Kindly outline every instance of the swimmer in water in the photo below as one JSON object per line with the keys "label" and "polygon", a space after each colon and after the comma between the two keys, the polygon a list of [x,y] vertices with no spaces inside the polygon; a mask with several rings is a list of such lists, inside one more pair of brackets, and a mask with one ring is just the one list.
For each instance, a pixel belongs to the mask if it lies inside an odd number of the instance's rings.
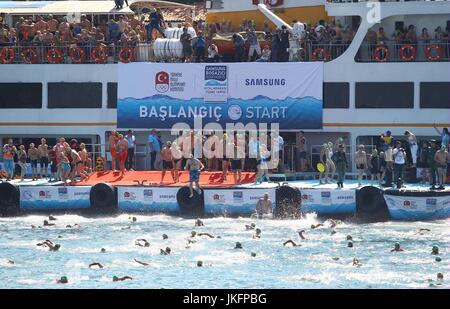
{"label": "swimmer in water", "polygon": [[201,236],[208,236],[210,238],[214,238],[216,237],[209,233],[200,233],[196,235]]}
{"label": "swimmer in water", "polygon": [[145,247],[149,247],[150,245],[150,243],[145,239],[137,239],[136,241],[135,239],[135,244],[136,246]]}
{"label": "swimmer in water", "polygon": [[133,278],[129,276],[125,276],[121,277],[113,276],[113,282],[122,281],[129,280],[133,280]]}
{"label": "swimmer in water", "polygon": [[191,234],[191,236],[189,237],[193,238],[197,235],[196,231],[192,231]]}
{"label": "swimmer in water", "polygon": [[305,233],[305,230],[302,230],[298,232],[299,236],[302,240],[305,240],[306,239],[303,234]]}
{"label": "swimmer in water", "polygon": [[50,215],[48,219],[49,221],[53,221],[57,220],[54,216]]}
{"label": "swimmer in water", "polygon": [[360,261],[356,258],[354,258],[353,261],[352,265],[355,266],[360,267],[362,266],[362,262],[361,264]]}
{"label": "swimmer in water", "polygon": [[203,266],[203,262],[201,261],[197,261],[197,267],[202,267]]}
{"label": "swimmer in water", "polygon": [[79,228],[82,227],[80,225],[75,223],[74,225],[66,225],[66,228],[77,228],[75,227]]}
{"label": "swimmer in water", "polygon": [[252,257],[256,257],[256,253],[252,252],[251,255]]}
{"label": "swimmer in water", "polygon": [[256,226],[255,223],[251,223],[250,225],[245,225],[246,229],[247,230],[251,230],[255,229]]}
{"label": "swimmer in water", "polygon": [[294,241],[290,240],[289,240],[285,242],[284,241],[283,246],[289,245],[287,244],[290,244],[294,247],[301,246],[300,244],[296,244]]}
{"label": "swimmer in water", "polygon": [[439,248],[437,246],[433,246],[432,249],[432,250],[431,254],[434,255],[439,255]]}
{"label": "swimmer in water", "polygon": [[56,280],[56,283],[61,284],[67,284],[68,282],[68,278],[66,276],[62,276],[61,278]]}
{"label": "swimmer in water", "polygon": [[420,228],[419,231],[419,233],[422,232],[426,231],[429,232],[432,230],[425,228]]}
{"label": "swimmer in water", "polygon": [[258,227],[255,231],[255,234],[251,237],[254,239],[260,239],[261,237],[261,231]]}
{"label": "swimmer in water", "polygon": [[334,257],[332,259],[335,261],[337,261],[341,258],[337,257]]}
{"label": "swimmer in water", "polygon": [[401,249],[401,248],[399,243],[396,243],[394,247],[395,248],[390,251],[391,252],[401,252],[405,250]]}
{"label": "swimmer in water", "polygon": [[134,259],[135,262],[144,266],[149,266],[149,263],[143,262],[136,259]]}
{"label": "swimmer in water", "polygon": [[126,230],[131,229],[131,226],[129,226],[121,228],[121,230]]}
{"label": "swimmer in water", "polygon": [[321,223],[320,223],[316,225],[312,224],[311,227],[311,229],[313,229],[323,226],[325,226]]}
{"label": "swimmer in water", "polygon": [[236,242],[234,249],[243,249],[242,244],[240,242]]}
{"label": "swimmer in water", "polygon": [[195,223],[195,227],[197,227],[204,226],[204,225],[203,221],[198,218]]}
{"label": "swimmer in water", "polygon": [[43,221],[43,226],[55,226],[55,224],[54,223],[50,223],[46,220]]}
{"label": "swimmer in water", "polygon": [[160,255],[170,255],[171,251],[172,250],[168,247],[167,246],[165,250],[161,249],[160,250]]}
{"label": "swimmer in water", "polygon": [[336,227],[337,224],[336,221],[335,221],[332,219],[331,219],[326,220],[330,223],[330,227],[332,228]]}
{"label": "swimmer in water", "polygon": [[168,239],[168,235],[164,234],[162,236],[163,240],[164,240]]}
{"label": "swimmer in water", "polygon": [[347,235],[346,238],[346,240],[353,240],[352,236],[351,235]]}
{"label": "swimmer in water", "polygon": [[96,262],[89,264],[89,268],[96,267],[100,268],[101,269],[105,267],[100,263]]}
{"label": "swimmer in water", "polygon": [[347,247],[349,248],[353,248],[353,242],[348,242]]}
{"label": "swimmer in water", "polygon": [[59,251],[60,247],[61,247],[60,244],[56,244],[49,240],[46,240],[44,241],[35,245],[40,246],[45,246],[49,248],[49,251]]}
{"label": "swimmer in water", "polygon": [[258,217],[259,218],[260,218],[264,215],[267,215],[272,214],[272,202],[269,197],[269,194],[266,192],[263,197],[258,200],[256,207],[256,213]]}
{"label": "swimmer in water", "polygon": [[106,249],[105,248],[101,248],[100,252],[103,253],[107,252],[106,251]]}

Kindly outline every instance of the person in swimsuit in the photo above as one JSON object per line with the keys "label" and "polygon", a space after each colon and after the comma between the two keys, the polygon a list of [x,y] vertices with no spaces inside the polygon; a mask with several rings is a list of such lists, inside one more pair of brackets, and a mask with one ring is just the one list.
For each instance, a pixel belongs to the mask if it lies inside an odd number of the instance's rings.
{"label": "person in swimsuit", "polygon": [[58,163],[57,162],[56,152],[55,152],[54,148],[50,148],[48,152],[50,165],[50,169],[51,173],[50,182],[57,181],[56,179],[57,167]]}
{"label": "person in swimsuit", "polygon": [[371,184],[372,186],[375,179],[376,177],[377,179],[379,184],[381,184],[381,159],[378,153],[377,149],[374,148],[370,157],[369,163],[370,167],[371,177]]}
{"label": "person in swimsuit", "polygon": [[89,163],[88,164],[89,155],[86,149],[86,145],[83,143],[81,143],[80,146],[80,150],[78,153],[83,163],[81,168],[81,172],[88,176],[88,172],[87,171]]}
{"label": "person in swimsuit", "polygon": [[47,139],[43,138],[41,139],[41,143],[38,147],[38,149],[40,160],[40,177],[45,178],[43,177],[47,178],[49,159],[49,154],[48,145],[46,144],[46,140]]}
{"label": "person in swimsuit", "polygon": [[116,130],[112,130],[111,134],[109,137],[109,149],[111,156],[111,162],[112,170],[115,171],[116,169],[116,150],[118,139],[118,133]]}
{"label": "person in swimsuit", "polygon": [[178,142],[173,142],[171,145],[171,151],[174,164],[174,170],[175,182],[178,182],[179,180],[179,171],[182,170],[182,152],[180,148],[177,143]]}
{"label": "person in swimsuit", "polygon": [[271,214],[272,212],[272,202],[269,198],[269,194],[266,192],[263,197],[258,200],[256,207],[256,212],[258,217],[262,217],[264,215]]}
{"label": "person in swimsuit", "polygon": [[336,167],[332,159],[333,153],[333,144],[330,140],[330,142],[328,142],[327,162],[328,167],[329,165],[329,170],[330,176],[329,178],[330,182],[334,182],[335,181],[334,178],[336,170]]}
{"label": "person in swimsuit", "polygon": [[124,138],[122,134],[119,134],[117,145],[117,149],[119,153],[118,157],[119,161],[119,168],[122,174],[122,176],[124,175],[126,170],[125,167],[125,163],[127,158],[128,146],[128,141],[125,139]]}
{"label": "person in swimsuit", "polygon": [[69,175],[71,170],[71,166],[68,158],[65,153],[66,152],[60,152],[59,155],[59,163],[61,171],[61,176],[60,174],[61,179],[65,187],[67,184],[67,180],[69,179]]}
{"label": "person in swimsuit", "polygon": [[21,145],[19,146],[18,159],[21,170],[21,181],[24,181],[24,175],[25,177],[27,167],[26,162],[27,158],[27,154],[25,150],[25,146],[23,145]]}
{"label": "person in swimsuit", "polygon": [[234,149],[234,145],[231,140],[228,139],[228,135],[225,133],[223,136],[222,143],[223,147],[222,152],[222,175],[223,181],[227,181],[227,175],[229,170],[230,164],[230,157],[232,157],[233,149]]}
{"label": "person in swimsuit", "polygon": [[175,164],[174,159],[172,155],[172,150],[171,148],[172,144],[169,140],[161,152],[162,162],[162,166],[161,179],[160,183],[162,184],[165,175],[167,170],[170,170],[174,183],[178,182],[176,178],[175,171]]}
{"label": "person in swimsuit", "polygon": [[436,151],[434,158],[437,166],[437,168],[438,180],[440,184],[440,185],[437,190],[443,190],[447,180],[447,167],[449,160],[450,162],[450,157],[448,152],[446,146],[442,145],[440,150]]}
{"label": "person in swimsuit", "polygon": [[358,187],[362,187],[362,179],[364,171],[367,169],[368,165],[366,153],[364,150],[364,145],[358,145],[358,150],[355,154],[355,161],[357,169],[358,175]]}
{"label": "person in swimsuit", "polygon": [[200,160],[197,159],[191,154],[187,160],[185,168],[187,170],[189,170],[189,185],[190,193],[189,198],[193,198],[193,185],[195,182],[197,194],[201,194],[201,189],[199,183],[200,171],[204,169],[204,165],[202,164]]}
{"label": "person in swimsuit", "polygon": [[28,157],[29,157],[32,169],[32,181],[37,180],[38,176],[37,167],[39,159],[39,152],[34,143],[30,143],[30,145],[28,151]]}
{"label": "person in swimsuit", "polygon": [[231,162],[231,167],[234,173],[234,183],[239,185],[240,183],[241,185],[242,169],[243,169],[242,164],[242,159],[245,158],[245,141],[242,134],[236,134],[236,141],[234,147],[234,156]]}
{"label": "person in swimsuit", "polygon": [[320,162],[324,165],[325,169],[324,171],[319,173],[319,182],[320,186],[324,182],[321,180],[325,179],[325,183],[328,184],[329,182],[328,176],[329,174],[328,154],[328,144],[326,143],[324,143],[320,154]]}
{"label": "person in swimsuit", "polygon": [[55,152],[57,164],[56,179],[57,180],[62,180],[62,176],[61,176],[63,164],[60,164],[60,154],[62,151],[63,153],[65,148],[69,147],[69,145],[66,141],[64,137],[60,137],[58,142],[53,148]]}
{"label": "person in swimsuit", "polygon": [[83,162],[80,156],[76,150],[69,147],[67,148],[66,149],[66,156],[68,156],[71,165],[71,169],[69,177],[71,181],[71,184],[75,183],[75,178],[76,176],[80,176],[81,180],[83,180],[88,176],[83,172],[84,166]]}

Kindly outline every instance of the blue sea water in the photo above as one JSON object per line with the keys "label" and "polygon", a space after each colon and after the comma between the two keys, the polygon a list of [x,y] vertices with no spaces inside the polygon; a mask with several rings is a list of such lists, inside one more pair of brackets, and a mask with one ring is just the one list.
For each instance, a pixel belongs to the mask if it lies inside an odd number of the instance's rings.
{"label": "blue sea water", "polygon": [[[300,220],[257,220],[249,218],[218,218],[204,219],[205,226],[194,228],[194,220],[162,215],[137,215],[137,220],[134,224],[127,213],[115,217],[89,218],[73,215],[57,215],[56,226],[32,229],[30,225],[41,225],[46,216],[31,216],[0,219],[0,288],[448,288],[449,250],[450,234],[449,219],[430,222],[390,222],[366,224],[358,224],[344,221],[336,226],[334,236],[328,221],[319,220],[313,213]],[[60,252],[51,252],[35,244],[47,238],[62,245]],[[186,246],[191,230],[210,233],[221,238],[195,237],[196,242]],[[262,230],[261,239],[252,239],[253,231],[246,231],[245,225],[254,222]],[[430,286],[429,279],[435,281],[437,272],[445,273],[441,286]],[[134,241],[139,238],[145,238],[151,243],[149,248],[135,246]],[[435,262],[435,256],[430,254],[433,245],[438,245],[442,262]],[[113,275],[134,277],[132,281],[112,282]],[[283,242],[290,239],[300,243],[300,247],[283,247]],[[89,269],[88,264],[98,261],[104,265],[104,269]],[[169,247],[173,250],[170,256],[160,256],[160,249]],[[396,242],[400,243],[405,252],[390,252]],[[346,238],[350,234],[353,238],[354,248],[347,248]],[[62,276],[67,276],[70,282],[65,285],[55,283]],[[296,231],[305,229],[306,240],[300,240]],[[352,265],[353,258],[358,258],[363,266],[357,267]],[[239,241],[243,246],[243,250],[233,250],[234,244]],[[132,260],[136,259],[147,262],[150,266],[142,266]],[[81,228],[66,228],[67,224],[79,223]],[[323,227],[311,229],[311,224],[324,223]],[[196,267],[197,260],[204,261],[204,267]],[[419,228],[426,228],[432,231],[419,233]],[[163,232],[170,237],[166,240],[161,239]],[[106,253],[99,253],[102,247],[106,249]],[[256,257],[251,257],[251,252],[256,252]]]}
{"label": "blue sea water", "polygon": [[[281,100],[270,99],[261,95],[249,100],[235,99],[228,99],[227,103],[205,103],[203,98],[196,98],[189,100],[181,100],[162,95],[156,95],[151,97],[142,99],[128,98],[119,99],[117,108],[118,122],[118,128],[170,128],[175,124],[181,122],[186,123],[192,128],[194,124],[194,116],[198,115],[202,117],[204,125],[211,122],[218,123],[225,129],[225,124],[241,122],[245,124],[250,122],[255,124],[266,123],[270,129],[270,124],[275,122],[279,123],[280,129],[322,129],[322,101],[312,97],[298,98],[288,98]],[[146,107],[148,113],[141,117],[141,107]],[[189,109],[197,111],[189,115]]]}

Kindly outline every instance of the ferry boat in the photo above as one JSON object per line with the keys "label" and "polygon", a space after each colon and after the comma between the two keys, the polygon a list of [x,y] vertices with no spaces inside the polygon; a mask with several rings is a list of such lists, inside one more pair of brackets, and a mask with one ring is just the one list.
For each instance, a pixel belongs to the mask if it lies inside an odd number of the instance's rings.
{"label": "ferry boat", "polygon": [[[391,52],[386,59],[374,56],[375,46],[370,46],[364,39],[369,29],[376,31],[382,26],[389,36],[398,28],[414,25],[416,29],[428,28],[431,35],[437,27],[450,31],[450,1],[376,2],[376,13],[381,19],[368,18],[373,12],[373,2],[327,2],[323,0],[286,0],[282,1],[266,1],[273,12],[289,23],[294,19],[313,24],[319,20],[338,21],[355,30],[355,35],[348,46],[330,44],[316,47],[340,50],[330,53],[324,64],[323,129],[306,131],[312,162],[318,155],[318,146],[342,136],[348,137],[350,157],[356,151],[355,144],[373,145],[379,134],[389,129],[394,137],[402,139],[406,129],[411,131],[420,139],[438,138],[438,132],[444,127],[450,127],[450,65],[448,37],[414,44],[415,54],[411,60],[399,55],[404,44],[396,44],[390,39],[386,44]],[[105,145],[110,132],[116,128],[117,110],[118,57],[109,57],[104,64],[87,63],[75,64],[71,63],[51,64],[45,59],[36,64],[27,64],[17,55],[12,64],[0,64],[0,142],[4,145],[9,137],[26,144],[41,137],[46,137],[50,144],[59,136],[66,136],[93,145]],[[44,14],[65,15],[75,11],[92,17],[133,13],[129,7],[115,11],[112,1],[85,1],[27,2],[0,2],[0,13],[4,21],[12,25],[18,17]],[[211,22],[231,18],[254,19],[257,24],[267,19],[257,8],[257,0],[206,1],[209,8],[206,20]],[[137,142],[142,145],[137,151],[137,169],[147,169],[145,146],[148,130],[136,130]],[[287,146],[296,143],[298,132],[282,132]],[[293,160],[286,160],[287,170],[296,170]],[[305,60],[312,61],[314,48],[306,51],[309,55]],[[133,61],[148,61],[148,56],[137,56]],[[146,1],[148,5],[164,4],[164,1]],[[104,147],[99,147],[94,152],[105,155]],[[432,56],[426,49],[431,47],[434,52]],[[167,132],[163,132],[163,139],[169,136]],[[137,1],[129,1],[131,6]]]}

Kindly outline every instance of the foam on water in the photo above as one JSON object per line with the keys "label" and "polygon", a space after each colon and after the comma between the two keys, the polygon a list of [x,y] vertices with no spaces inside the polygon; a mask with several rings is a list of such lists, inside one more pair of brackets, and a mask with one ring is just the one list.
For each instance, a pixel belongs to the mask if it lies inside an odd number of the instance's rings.
{"label": "foam on water", "polygon": [[[449,250],[450,235],[449,220],[442,220],[431,222],[391,222],[367,224],[357,224],[345,221],[332,228],[329,221],[319,220],[315,214],[308,214],[299,220],[259,220],[248,218],[218,218],[204,219],[205,226],[195,227],[195,220],[163,215],[136,215],[123,214],[114,217],[104,218],[89,218],[72,215],[56,216],[55,226],[31,229],[31,225],[42,225],[47,216],[32,216],[0,219],[0,281],[3,288],[240,288],[448,288]],[[35,244],[46,239],[61,244],[60,252],[49,252],[47,248]],[[253,231],[247,231],[244,226],[253,222],[262,230],[261,239],[252,239]],[[429,279],[435,280],[437,272],[444,272],[443,286],[430,286]],[[435,244],[439,247],[441,262],[436,262],[430,250]],[[114,275],[134,277],[133,281],[111,282]],[[150,247],[139,247],[134,244],[139,237],[149,240]],[[194,231],[213,234],[215,238],[205,236],[190,238],[190,232]],[[69,285],[58,285],[55,281],[62,276],[69,277]],[[396,242],[400,243],[405,252],[390,252]],[[288,238],[302,246],[295,247],[282,245]],[[169,247],[173,250],[169,256],[160,256],[160,250]],[[354,248],[347,248],[346,235],[352,235]],[[99,262],[105,265],[103,269],[87,267],[92,262]],[[363,266],[357,267],[352,264],[353,258],[358,258]],[[304,240],[299,239],[298,230],[306,230]],[[235,242],[241,242],[244,249],[234,249]],[[323,227],[311,229],[311,224],[324,223]],[[64,228],[75,223],[81,224],[81,228]],[[145,262],[148,266],[139,265],[134,259]],[[419,233],[419,228],[426,228],[432,230]],[[203,267],[197,267],[197,261],[203,261]],[[169,238],[163,241],[162,234],[167,234]],[[137,222],[132,222],[131,216],[137,217]],[[106,248],[106,253],[100,253],[100,248]],[[196,242],[188,244],[188,238]],[[252,251],[256,253],[256,257],[251,256]]]}

